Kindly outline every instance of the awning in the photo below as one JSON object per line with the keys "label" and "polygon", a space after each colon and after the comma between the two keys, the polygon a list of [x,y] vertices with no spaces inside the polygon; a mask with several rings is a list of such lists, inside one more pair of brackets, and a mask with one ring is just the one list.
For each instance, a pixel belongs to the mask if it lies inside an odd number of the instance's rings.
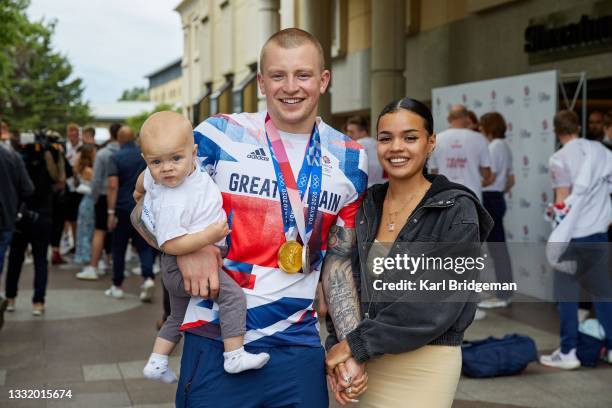
{"label": "awning", "polygon": [[257,87],[256,78],[257,76],[256,65],[254,70],[253,67],[250,73],[232,90],[232,102],[233,112],[237,113],[245,111],[257,111]]}
{"label": "awning", "polygon": [[224,113],[230,113],[231,110],[229,94],[228,91],[232,88],[233,82],[233,75],[230,74],[226,76],[226,81],[215,91],[210,95],[210,116],[221,112]]}
{"label": "awning", "polygon": [[212,83],[207,83],[205,89],[196,100],[196,101],[193,105],[193,124],[196,125],[202,120],[210,115],[210,107],[209,98],[212,93]]}

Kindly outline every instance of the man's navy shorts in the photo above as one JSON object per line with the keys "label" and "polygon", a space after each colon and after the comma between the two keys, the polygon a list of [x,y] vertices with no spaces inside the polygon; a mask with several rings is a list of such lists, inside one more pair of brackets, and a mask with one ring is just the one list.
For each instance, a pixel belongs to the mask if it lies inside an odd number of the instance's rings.
{"label": "man's navy shorts", "polygon": [[310,408],[328,408],[328,396],[324,362],[325,354],[322,347],[293,346],[263,347],[244,346],[246,350],[253,353],[266,352],[270,354],[270,361],[261,369],[245,371],[237,374],[228,374],[223,367],[223,346],[221,342],[192,334],[186,333],[181,364],[180,378],[176,396],[176,407],[253,408],[273,407]]}

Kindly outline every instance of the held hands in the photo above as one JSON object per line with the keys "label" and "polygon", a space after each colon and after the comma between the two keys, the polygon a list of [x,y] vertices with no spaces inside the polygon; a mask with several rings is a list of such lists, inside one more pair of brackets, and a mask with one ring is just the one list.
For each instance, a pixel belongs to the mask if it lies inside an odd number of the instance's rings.
{"label": "held hands", "polygon": [[183,276],[185,289],[189,293],[193,296],[199,296],[205,298],[217,298],[219,291],[219,281],[218,270],[222,265],[222,260],[220,255],[220,251],[216,246],[209,245],[195,252],[177,257],[177,263]]}
{"label": "held hands", "polygon": [[327,374],[328,379],[334,393],[336,401],[343,406],[351,402],[357,402],[356,398],[366,391],[368,378],[365,372],[365,364],[359,364],[353,357],[347,342],[344,340],[331,348],[326,358]]}

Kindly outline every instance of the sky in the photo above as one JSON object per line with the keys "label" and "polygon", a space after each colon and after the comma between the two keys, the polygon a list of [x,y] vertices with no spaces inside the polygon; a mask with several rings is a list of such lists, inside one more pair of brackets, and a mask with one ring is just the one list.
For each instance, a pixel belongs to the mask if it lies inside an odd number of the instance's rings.
{"label": "sky", "polygon": [[181,1],[177,0],[32,0],[27,12],[30,19],[37,21],[42,18],[48,21],[53,19],[57,21],[53,42],[54,48],[68,58],[73,67],[74,74],[84,81],[84,100],[94,103],[116,101],[124,89],[130,89],[135,86],[148,86],[148,82],[144,76],[181,57],[183,48],[180,18],[174,7]]}

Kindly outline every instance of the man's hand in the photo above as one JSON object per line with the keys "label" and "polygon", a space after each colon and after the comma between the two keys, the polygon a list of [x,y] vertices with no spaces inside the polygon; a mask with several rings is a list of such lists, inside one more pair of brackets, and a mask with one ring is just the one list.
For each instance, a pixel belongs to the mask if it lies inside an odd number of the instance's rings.
{"label": "man's hand", "polygon": [[222,260],[220,255],[220,251],[216,246],[209,245],[195,252],[177,257],[177,263],[182,274],[184,281],[185,290],[193,296],[197,296],[214,299],[218,297],[219,291],[219,281],[218,270],[222,265]]}
{"label": "man's hand", "polygon": [[327,354],[326,359],[326,364],[328,373],[332,372],[340,363],[343,363],[352,357],[352,353],[347,341],[345,339],[332,347]]}

